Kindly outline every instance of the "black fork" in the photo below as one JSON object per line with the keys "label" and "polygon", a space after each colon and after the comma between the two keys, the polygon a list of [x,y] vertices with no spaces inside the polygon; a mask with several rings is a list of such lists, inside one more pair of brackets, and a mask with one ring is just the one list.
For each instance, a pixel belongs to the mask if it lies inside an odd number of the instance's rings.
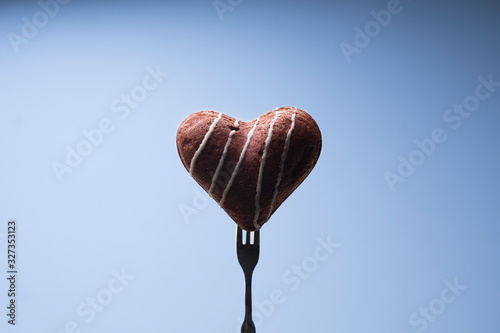
{"label": "black fork", "polygon": [[[245,318],[241,329],[241,333],[254,333],[256,332],[254,324],[252,320],[252,305],[251,286],[252,274],[259,258],[260,241],[259,230],[252,232],[246,231],[245,243],[243,240],[243,230],[237,225],[237,240],[236,245],[238,260],[244,272],[245,278]],[[251,233],[253,233],[253,244],[251,241]]]}

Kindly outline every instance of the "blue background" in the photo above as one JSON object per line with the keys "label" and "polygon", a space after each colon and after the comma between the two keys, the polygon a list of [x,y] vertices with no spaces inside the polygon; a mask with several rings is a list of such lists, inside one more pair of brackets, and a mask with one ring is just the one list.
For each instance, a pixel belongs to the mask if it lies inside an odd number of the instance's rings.
{"label": "blue background", "polygon": [[[403,0],[396,6],[390,1],[231,1],[227,10],[219,13],[211,0],[151,2],[94,2],[76,0],[51,6],[52,17],[36,2],[2,2],[0,6],[0,189],[0,248],[6,249],[7,220],[18,219],[18,287],[16,328],[6,323],[7,280],[0,282],[1,332],[80,332],[239,332],[244,311],[243,275],[235,254],[235,224],[192,180],[178,158],[175,143],[176,128],[188,114],[201,110],[217,110],[247,122],[277,107],[288,105],[304,109],[315,118],[323,133],[323,150],[315,170],[261,230],[261,258],[254,274],[254,317],[258,332],[494,332],[499,326],[499,189],[500,87],[478,88],[485,97],[455,130],[457,112],[450,121],[452,105],[471,102],[482,77],[500,83],[500,7],[498,2]],[[69,149],[76,149],[103,120],[112,126],[74,168],[58,177],[53,164],[64,163]],[[132,108],[121,102],[121,96],[139,92],[149,69],[169,73]],[[370,12],[389,8],[398,8],[381,26]],[[445,142],[429,144],[434,130],[440,129]],[[331,254],[321,249],[319,239],[336,243]],[[419,152],[415,139],[428,144],[428,155]],[[401,177],[392,187],[386,178],[388,172]],[[1,250],[0,268],[6,272],[6,250]],[[406,171],[400,164],[411,159],[418,165]],[[347,56],[340,46],[348,44],[357,51]],[[13,34],[25,39],[20,44],[12,43]],[[37,21],[39,26],[31,30],[24,25]],[[129,277],[120,284],[116,274]],[[356,28],[369,33],[364,40]]]}

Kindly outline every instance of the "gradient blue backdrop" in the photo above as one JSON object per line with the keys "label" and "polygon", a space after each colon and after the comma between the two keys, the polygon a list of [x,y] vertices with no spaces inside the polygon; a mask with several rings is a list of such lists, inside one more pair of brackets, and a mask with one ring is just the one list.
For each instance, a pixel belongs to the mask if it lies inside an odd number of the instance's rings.
{"label": "gradient blue backdrop", "polygon": [[[243,275],[234,250],[235,225],[211,199],[207,200],[178,160],[174,139],[178,125],[190,112],[211,109],[248,121],[278,106],[291,105],[306,110],[316,119],[323,133],[323,150],[315,170],[262,229],[261,258],[253,277],[257,332],[493,332],[499,328],[499,194],[500,87],[480,88],[482,93],[491,92],[458,127],[446,117],[454,105],[472,101],[481,76],[500,83],[500,7],[496,1],[337,1],[218,1],[219,13],[211,0],[102,3],[76,0],[57,5],[53,5],[44,12],[39,2],[3,2],[0,6],[0,189],[0,277],[7,271],[5,234],[8,219],[18,219],[18,314],[16,328],[6,323],[7,280],[0,282],[0,332],[238,332],[244,312]],[[58,179],[53,163],[65,163],[67,152],[87,140],[83,132],[98,128],[103,120],[109,130],[71,172]],[[144,78],[152,71],[161,71],[159,83],[130,108],[120,100],[123,94],[140,93]],[[397,175],[402,160],[411,157],[420,164],[391,188],[386,179],[387,171]],[[426,143],[436,128],[447,138],[427,155],[418,154],[415,139]],[[333,253],[318,252],[319,239],[335,242]],[[121,285],[116,274],[129,276]],[[461,285],[453,293],[448,284]],[[341,50],[350,44],[349,57]],[[360,37],[358,28],[372,36]],[[390,20],[383,13],[393,9]],[[385,25],[376,22],[372,11]]]}

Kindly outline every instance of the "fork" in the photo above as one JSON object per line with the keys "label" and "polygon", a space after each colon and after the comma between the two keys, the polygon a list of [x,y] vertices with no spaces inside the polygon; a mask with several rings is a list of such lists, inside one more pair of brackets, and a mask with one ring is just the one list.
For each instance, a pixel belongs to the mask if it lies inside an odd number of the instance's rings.
{"label": "fork", "polygon": [[252,305],[251,286],[252,274],[259,258],[260,241],[259,230],[253,232],[253,243],[251,243],[251,232],[246,231],[245,243],[243,243],[243,230],[237,225],[237,240],[236,245],[238,260],[243,270],[245,277],[245,318],[241,329],[241,333],[255,333],[255,326],[252,320]]}

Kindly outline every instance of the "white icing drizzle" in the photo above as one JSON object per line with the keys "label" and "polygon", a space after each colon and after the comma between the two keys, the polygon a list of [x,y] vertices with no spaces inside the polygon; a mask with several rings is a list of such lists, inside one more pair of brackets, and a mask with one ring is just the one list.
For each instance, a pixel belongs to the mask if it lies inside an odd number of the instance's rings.
{"label": "white icing drizzle", "polygon": [[295,125],[295,119],[297,110],[298,109],[294,108],[294,112],[291,119],[291,126],[287,134],[284,149],[281,157],[280,166],[280,171],[278,175],[277,181],[275,185],[275,188],[272,200],[270,205],[270,209],[268,214],[267,219],[269,219],[273,210],[274,204],[275,201],[278,193],[278,188],[281,182],[282,177],[284,169],[284,165],[289,148],[291,136]]}
{"label": "white icing drizzle", "polygon": [[263,173],[266,161],[267,154],[268,148],[272,138],[273,127],[277,119],[278,115],[277,109],[275,109],[275,114],[269,128],[267,137],[265,141],[265,146],[261,160],[260,164],[258,177],[256,190],[255,201],[255,212],[254,219],[253,223],[256,228],[259,228],[257,221],[259,216],[260,210],[260,199],[262,183]]}
{"label": "white icing drizzle", "polygon": [[245,155],[251,139],[252,139],[255,130],[260,118],[259,117],[250,131],[249,131],[246,142],[243,148],[238,161],[233,172],[229,181],[224,191],[221,199],[219,203],[220,206],[222,207],[224,203],[226,196],[230,189],[239,170],[240,165],[241,165]]}
{"label": "white icing drizzle", "polygon": [[214,120],[205,136],[197,150],[193,156],[192,160],[191,160],[189,172],[191,176],[192,176],[195,164],[197,159],[201,152],[204,148],[213,131],[220,120],[222,116],[222,113],[219,113],[218,117],[214,119]]}
{"label": "white icing drizzle", "polygon": [[234,124],[235,129],[231,131],[228,137],[228,139],[223,150],[223,152],[220,160],[219,161],[218,165],[214,174],[211,185],[209,189],[208,194],[211,196],[214,187],[225,160],[225,158],[227,154],[228,149],[232,140],[232,137],[238,129],[239,127],[239,122],[237,119]]}

